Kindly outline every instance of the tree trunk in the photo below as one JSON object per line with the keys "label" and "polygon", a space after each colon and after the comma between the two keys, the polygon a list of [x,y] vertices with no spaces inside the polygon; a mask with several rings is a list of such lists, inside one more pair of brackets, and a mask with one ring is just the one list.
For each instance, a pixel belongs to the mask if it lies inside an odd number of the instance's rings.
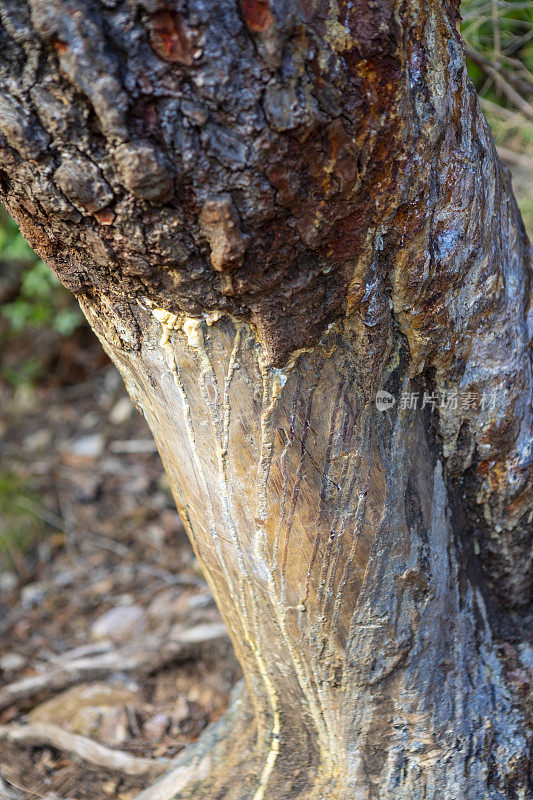
{"label": "tree trunk", "polygon": [[530,247],[509,185],[467,75],[454,0],[350,2],[299,0],[189,0],[0,0],[0,195],[30,242],[74,293],[154,433],[180,512],[242,663],[247,690],[183,760],[187,777],[166,796],[163,777],[158,796],[234,800],[415,800],[531,797],[531,665],[532,481],[531,265]]}

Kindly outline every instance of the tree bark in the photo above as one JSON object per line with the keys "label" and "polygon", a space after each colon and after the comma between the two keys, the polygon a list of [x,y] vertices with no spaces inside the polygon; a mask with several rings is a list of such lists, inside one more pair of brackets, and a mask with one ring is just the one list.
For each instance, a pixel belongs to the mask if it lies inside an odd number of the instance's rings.
{"label": "tree bark", "polygon": [[[174,795],[178,798],[379,800],[529,798],[531,794],[531,601],[533,505],[531,326],[531,250],[504,170],[468,79],[455,0],[378,0],[374,3],[298,0],[171,0],[0,0],[0,196],[38,252],[73,292],[151,426],[183,519],[243,666],[247,692],[184,758],[200,765]],[[390,394],[396,401],[382,412],[375,399]]]}

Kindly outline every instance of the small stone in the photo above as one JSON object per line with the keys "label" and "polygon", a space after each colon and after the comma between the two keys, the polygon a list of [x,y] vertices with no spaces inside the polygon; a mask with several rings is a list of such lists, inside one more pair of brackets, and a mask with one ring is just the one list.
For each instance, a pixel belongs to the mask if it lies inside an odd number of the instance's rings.
{"label": "small stone", "polygon": [[164,544],[166,534],[163,528],[159,524],[153,523],[144,528],[144,536],[145,540],[153,546],[157,548],[161,548]]}
{"label": "small stone", "polygon": [[170,726],[170,719],[165,713],[157,713],[146,721],[143,726],[143,732],[145,735],[151,742],[156,743],[160,742]]}
{"label": "small stone", "polygon": [[25,437],[23,444],[25,451],[32,453],[38,450],[48,447],[52,438],[52,434],[50,430],[46,428],[35,432]]}
{"label": "small stone", "polygon": [[4,571],[0,573],[0,593],[8,593],[13,591],[17,588],[19,584],[19,580],[15,573],[8,571]]}
{"label": "small stone", "polygon": [[181,589],[169,588],[163,590],[156,595],[151,602],[148,609],[148,613],[150,617],[156,624],[167,623],[171,623],[179,619],[183,616],[184,608],[184,603]]}
{"label": "small stone", "polygon": [[6,653],[0,657],[0,669],[4,672],[12,672],[22,668],[26,662],[25,658],[19,654],[14,652]]}
{"label": "small stone", "polygon": [[[38,558],[39,563],[48,563],[51,561],[52,553],[52,542],[48,539],[43,541],[38,542],[37,546],[37,550]],[[60,534],[60,541],[63,542],[63,534]]]}
{"label": "small stone", "polygon": [[91,634],[94,639],[110,639],[117,642],[124,642],[136,637],[143,633],[147,627],[147,615],[143,608],[137,605],[132,605],[128,606],[116,607],[106,612],[95,621],[91,628]]}
{"label": "small stone", "polygon": [[78,501],[82,503],[90,503],[97,499],[100,492],[102,482],[100,474],[88,474],[84,472],[78,472],[73,474],[72,479],[75,489],[75,496]]}
{"label": "small stone", "polygon": [[109,414],[109,419],[112,424],[117,425],[124,423],[130,418],[134,410],[134,407],[131,401],[128,397],[122,397],[116,403]]}
{"label": "small stone", "polygon": [[154,492],[151,498],[151,507],[156,511],[162,511],[168,509],[170,503],[170,499],[168,495],[160,491],[158,492]]}
{"label": "small stone", "polygon": [[21,598],[21,604],[23,609],[28,609],[40,604],[41,604],[45,596],[46,590],[46,586],[42,583],[32,583],[27,585],[22,589]]}
{"label": "small stone", "polygon": [[188,605],[191,610],[202,609],[210,607],[214,605],[213,595],[209,592],[201,593],[195,594],[188,598]]}
{"label": "small stone", "polygon": [[129,607],[134,605],[134,595],[130,593],[126,593],[116,596],[116,605],[122,607]]}
{"label": "small stone", "polygon": [[99,462],[99,468],[102,474],[106,474],[115,476],[125,474],[124,462],[119,459],[112,457],[104,458]]}
{"label": "small stone", "polygon": [[84,415],[81,420],[81,425],[85,430],[89,430],[95,427],[99,423],[100,419],[99,415],[92,411],[85,414]]}
{"label": "small stone", "polygon": [[93,434],[81,438],[75,441],[70,443],[64,448],[68,455],[78,458],[96,459],[101,456],[104,448],[104,437],[100,434]]}
{"label": "small stone", "polygon": [[191,594],[175,587],[161,590],[152,600],[148,608],[148,613],[150,617],[156,625],[160,625],[164,623],[168,625],[184,619],[189,619],[195,611],[200,611],[214,606],[214,601],[210,592],[203,592]]}
{"label": "small stone", "polygon": [[62,569],[53,579],[56,586],[64,587],[72,585],[76,580],[78,574],[75,570],[67,569]]}

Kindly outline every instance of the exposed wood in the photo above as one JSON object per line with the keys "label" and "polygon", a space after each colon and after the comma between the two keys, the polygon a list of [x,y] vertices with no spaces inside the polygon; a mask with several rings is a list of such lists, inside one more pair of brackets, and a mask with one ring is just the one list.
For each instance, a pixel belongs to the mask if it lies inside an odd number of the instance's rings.
{"label": "exposed wood", "polygon": [[[395,407],[387,415],[376,410],[371,380],[391,391],[420,389],[405,373],[404,343],[387,352],[379,379],[360,368],[365,361],[356,329],[334,327],[314,350],[300,354],[286,370],[265,367],[253,329],[226,318],[197,326],[147,311],[154,321],[143,320],[144,342],[139,354],[125,356],[105,342],[152,427],[184,521],[228,627],[244,672],[259,725],[262,769],[250,755],[245,732],[241,741],[229,725],[240,759],[233,773],[226,763],[221,776],[214,770],[189,796],[207,798],[234,785],[238,774],[245,786],[255,785],[255,800],[265,797],[374,797],[412,798],[421,784],[428,797],[437,797],[452,780],[461,797],[504,796],[510,779],[525,788],[528,779],[513,765],[528,763],[527,729],[508,693],[480,590],[467,578],[465,550],[453,539],[451,514],[440,458],[424,429],[424,413]],[[497,772],[485,775],[483,751],[498,748]],[[470,772],[472,748],[480,754],[479,772]]]}
{"label": "exposed wood", "polygon": [[[234,690],[228,711],[220,720],[211,725],[195,744],[176,758],[172,767],[159,780],[135,796],[135,800],[172,800],[177,797],[185,797],[192,793],[216,772],[216,759],[223,758],[227,771],[231,761],[239,760],[244,754],[242,750],[238,751],[236,745],[241,748],[243,744],[242,726],[243,718],[247,720],[250,732],[250,714],[243,710],[243,706],[249,702],[241,682]],[[242,776],[237,774],[235,778],[237,783],[241,782]]]}

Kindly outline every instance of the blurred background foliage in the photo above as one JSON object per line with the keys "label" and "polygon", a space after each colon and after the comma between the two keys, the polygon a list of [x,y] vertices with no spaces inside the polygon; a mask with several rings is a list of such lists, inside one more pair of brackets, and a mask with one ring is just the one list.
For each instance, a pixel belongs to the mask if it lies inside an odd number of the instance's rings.
{"label": "blurred background foliage", "polygon": [[0,474],[0,567],[14,570],[23,580],[28,573],[28,566],[24,557],[35,542],[42,538],[47,529],[36,511],[39,507],[40,497],[28,478],[18,475],[8,469],[1,469]]}
{"label": "blurred background foliage", "polygon": [[463,0],[461,7],[463,36],[466,42],[469,72],[478,92],[482,108],[491,127],[500,155],[512,170],[514,188],[530,238],[533,238],[533,0]]}
{"label": "blurred background foliage", "polygon": [[[0,346],[2,354],[14,347],[21,336],[45,330],[67,338],[83,323],[82,314],[75,302],[38,256],[32,250],[20,233],[16,224],[0,206]],[[15,386],[26,385],[46,376],[44,369],[46,363],[36,354],[13,362],[0,356],[0,377]]]}

